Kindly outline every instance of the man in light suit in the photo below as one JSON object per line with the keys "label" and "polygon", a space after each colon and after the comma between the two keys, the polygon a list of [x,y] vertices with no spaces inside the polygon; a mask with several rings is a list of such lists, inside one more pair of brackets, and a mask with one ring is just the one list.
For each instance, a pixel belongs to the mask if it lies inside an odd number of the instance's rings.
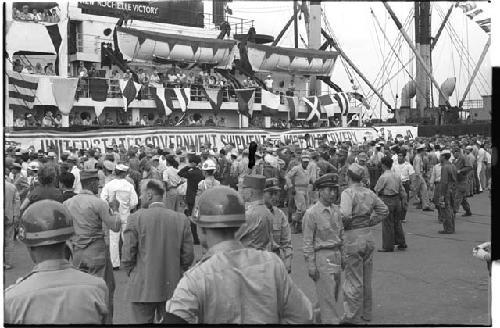
{"label": "man in light suit", "polygon": [[130,323],[153,323],[155,315],[165,318],[165,302],[171,298],[176,287],[182,276],[183,272],[187,270],[194,260],[193,239],[190,227],[190,222],[184,214],[167,209],[163,202],[164,189],[160,181],[150,180],[143,184],[141,192],[141,204],[143,208],[130,216],[124,234],[124,243],[122,249],[122,265],[125,269],[129,277],[129,281],[126,293],[126,300],[131,302],[130,317]]}
{"label": "man in light suit", "polygon": [[19,193],[16,187],[6,179],[4,183],[4,243],[5,247],[4,268],[6,271],[12,268],[11,262],[11,258],[13,253],[14,243],[14,230],[15,224],[18,220],[20,215],[20,198]]}

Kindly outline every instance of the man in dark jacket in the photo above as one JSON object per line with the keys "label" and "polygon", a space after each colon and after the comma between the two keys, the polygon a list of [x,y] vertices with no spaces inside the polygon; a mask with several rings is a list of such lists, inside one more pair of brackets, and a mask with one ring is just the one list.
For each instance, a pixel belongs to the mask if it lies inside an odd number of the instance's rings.
{"label": "man in dark jacket", "polygon": [[[196,196],[198,188],[198,183],[204,179],[203,174],[201,170],[198,166],[201,162],[201,158],[197,155],[191,154],[188,158],[188,165],[181,169],[178,173],[179,176],[187,179],[186,200],[187,209],[185,211],[186,216],[191,216],[194,207],[195,201]],[[191,227],[193,235],[195,245],[199,245],[199,241],[195,224],[191,222]]]}

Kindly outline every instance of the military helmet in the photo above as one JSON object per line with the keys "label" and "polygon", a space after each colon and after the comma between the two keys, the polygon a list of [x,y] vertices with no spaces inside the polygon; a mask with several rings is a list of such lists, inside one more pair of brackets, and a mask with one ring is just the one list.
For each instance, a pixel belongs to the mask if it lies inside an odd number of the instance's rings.
{"label": "military helmet", "polygon": [[55,244],[64,242],[72,236],[74,232],[72,216],[65,206],[58,202],[51,200],[41,200],[29,206],[22,216],[18,232],[19,239],[28,246],[42,246]]}
{"label": "military helmet", "polygon": [[210,228],[240,227],[245,221],[245,205],[240,195],[234,190],[228,187],[222,186],[218,187],[215,187],[205,191],[200,197],[197,208],[196,207],[193,216],[193,221],[201,227]]}

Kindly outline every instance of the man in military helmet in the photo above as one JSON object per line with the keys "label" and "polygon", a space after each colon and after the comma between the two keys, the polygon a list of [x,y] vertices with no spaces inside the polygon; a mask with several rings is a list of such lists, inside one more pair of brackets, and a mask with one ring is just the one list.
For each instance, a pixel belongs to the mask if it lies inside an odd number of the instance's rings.
{"label": "man in military helmet", "polygon": [[276,254],[245,247],[234,236],[245,221],[245,205],[237,192],[227,187],[214,187],[201,195],[194,218],[196,222],[202,246],[208,249],[198,264],[186,272],[176,288],[172,297],[166,304],[166,311],[180,317],[190,323],[210,324],[312,324],[312,306],[307,298],[293,282],[288,274],[285,266]]}
{"label": "man in military helmet", "polygon": [[278,255],[283,261],[289,273],[291,272],[291,268],[293,253],[291,238],[291,230],[286,215],[276,206],[279,202],[280,192],[279,180],[276,178],[266,179],[266,185],[264,189],[264,203],[271,213],[273,221],[272,223],[273,227],[272,233],[273,235],[273,242],[272,251]]}
{"label": "man in military helmet", "polygon": [[315,283],[317,292],[322,324],[339,324],[339,317],[336,310],[336,304],[339,295],[342,258],[341,252],[343,233],[343,227],[339,207],[333,204],[338,196],[338,175],[334,173],[328,173],[317,179],[314,185],[314,189],[319,191],[319,200],[310,208],[305,213],[303,223],[303,237],[304,245],[303,249],[309,275]]}
{"label": "man in military helmet", "polygon": [[344,230],[345,282],[344,287],[344,316],[341,323],[357,324],[372,320],[372,294],[371,283],[373,267],[373,254],[375,247],[375,242],[370,228],[381,222],[388,215],[389,210],[382,200],[371,190],[363,186],[361,182],[365,170],[354,162],[348,168],[347,174],[349,187],[342,192],[341,196],[340,209]]}
{"label": "man in military helmet", "polygon": [[237,239],[242,242],[244,246],[263,250],[272,251],[273,240],[272,233],[273,219],[271,214],[264,203],[264,191],[266,180],[264,176],[260,175],[246,175],[243,179],[239,192],[245,202],[246,216],[246,221],[236,234]]}
{"label": "man in military helmet", "polygon": [[75,269],[65,258],[66,240],[71,237],[74,231],[71,215],[64,205],[52,200],[41,200],[28,207],[21,219],[18,235],[20,240],[25,243],[35,266],[29,274],[5,290],[4,307],[5,322],[9,324],[99,324],[104,324],[108,314],[107,299],[108,291],[105,282],[101,279]]}
{"label": "man in military helmet", "polygon": [[80,180],[82,185],[82,189],[80,193],[67,200],[63,203],[73,216],[73,225],[75,233],[71,240],[73,255],[73,265],[80,270],[101,278],[105,281],[109,291],[109,315],[106,323],[112,324],[113,312],[113,299],[115,288],[115,282],[112,265],[110,258],[109,249],[106,245],[105,240],[105,230],[103,229],[119,232],[121,227],[121,221],[117,212],[118,208],[118,204],[116,200],[112,203],[111,209],[107,202],[104,201],[97,196],[99,185],[99,179],[97,170],[82,170],[80,173]]}

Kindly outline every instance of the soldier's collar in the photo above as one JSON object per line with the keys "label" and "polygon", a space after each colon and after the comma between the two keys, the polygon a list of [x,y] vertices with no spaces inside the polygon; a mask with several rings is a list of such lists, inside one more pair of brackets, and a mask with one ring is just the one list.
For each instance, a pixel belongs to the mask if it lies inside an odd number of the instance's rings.
{"label": "soldier's collar", "polygon": [[243,249],[244,247],[242,243],[236,240],[227,240],[229,241],[224,241],[217,244],[213,246],[205,253],[201,259],[201,263],[202,262],[214,255],[214,254],[222,252],[234,251],[235,250]]}
{"label": "soldier's collar", "polygon": [[73,267],[71,263],[68,260],[64,259],[55,259],[53,260],[47,260],[39,263],[33,268],[32,272],[53,271],[62,270]]}

